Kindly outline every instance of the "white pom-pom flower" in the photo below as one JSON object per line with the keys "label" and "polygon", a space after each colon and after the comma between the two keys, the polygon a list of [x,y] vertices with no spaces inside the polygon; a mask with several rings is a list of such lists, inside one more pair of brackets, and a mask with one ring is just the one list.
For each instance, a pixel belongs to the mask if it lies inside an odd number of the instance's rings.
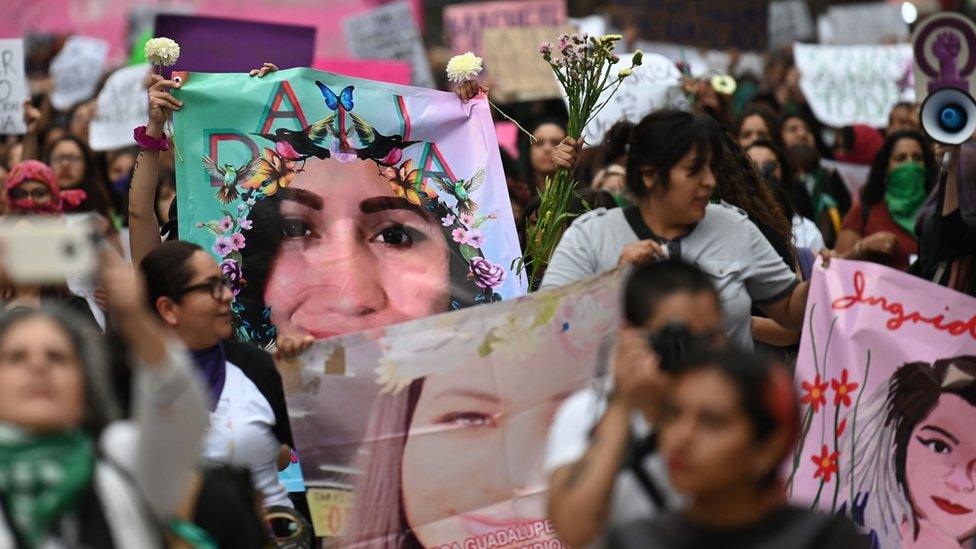
{"label": "white pom-pom flower", "polygon": [[148,61],[153,65],[170,66],[174,65],[178,60],[180,53],[180,48],[177,42],[169,38],[163,37],[149,39],[145,46],[145,54]]}
{"label": "white pom-pom flower", "polygon": [[459,84],[474,78],[482,72],[483,68],[483,59],[470,52],[454,56],[448,62],[446,71],[449,80],[454,83]]}

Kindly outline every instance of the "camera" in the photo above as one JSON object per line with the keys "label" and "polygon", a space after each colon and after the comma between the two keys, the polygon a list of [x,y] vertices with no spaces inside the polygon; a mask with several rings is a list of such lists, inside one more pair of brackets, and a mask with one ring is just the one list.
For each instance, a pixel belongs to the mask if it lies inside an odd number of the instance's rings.
{"label": "camera", "polygon": [[688,328],[685,324],[678,322],[669,322],[660,330],[648,336],[648,342],[652,349],[659,355],[661,371],[673,372],[679,369],[689,349],[696,345],[698,339]]}

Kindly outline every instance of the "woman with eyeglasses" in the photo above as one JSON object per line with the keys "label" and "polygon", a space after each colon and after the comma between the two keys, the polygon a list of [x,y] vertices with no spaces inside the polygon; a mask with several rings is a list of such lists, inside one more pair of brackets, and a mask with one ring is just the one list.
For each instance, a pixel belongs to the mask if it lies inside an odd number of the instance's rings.
{"label": "woman with eyeglasses", "polygon": [[257,347],[231,340],[233,294],[219,266],[209,254],[197,245],[181,241],[170,241],[149,252],[139,266],[146,280],[150,306],[166,324],[174,330],[190,351],[197,370],[208,386],[210,395],[211,423],[204,446],[204,458],[213,462],[249,468],[255,488],[263,495],[265,507],[278,506],[294,507],[277,472],[287,466],[293,445],[281,381],[271,356]]}

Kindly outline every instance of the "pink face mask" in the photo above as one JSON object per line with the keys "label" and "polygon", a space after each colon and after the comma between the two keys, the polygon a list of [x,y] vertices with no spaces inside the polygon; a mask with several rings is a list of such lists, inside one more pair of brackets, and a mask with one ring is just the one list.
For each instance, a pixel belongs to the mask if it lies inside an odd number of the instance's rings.
{"label": "pink face mask", "polygon": [[32,198],[12,200],[10,204],[12,212],[22,214],[42,214],[61,213],[61,206],[51,201],[43,202],[37,202]]}

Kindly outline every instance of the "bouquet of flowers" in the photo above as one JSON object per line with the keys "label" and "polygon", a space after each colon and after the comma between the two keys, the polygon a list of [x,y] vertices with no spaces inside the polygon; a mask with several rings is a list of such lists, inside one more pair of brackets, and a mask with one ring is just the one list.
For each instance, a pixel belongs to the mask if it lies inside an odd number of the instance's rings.
{"label": "bouquet of flowers", "polygon": [[[639,50],[635,52],[631,66],[615,72],[614,65],[619,63],[619,57],[613,53],[615,43],[623,37],[617,33],[592,38],[585,33],[569,35],[565,33],[559,37],[557,47],[559,56],[555,57],[553,43],[540,44],[539,52],[550,65],[566,95],[569,108],[567,132],[570,137],[579,140],[587,124],[610,100],[625,78],[632,74],[634,67],[641,64],[643,53]],[[526,244],[518,268],[528,270],[530,289],[537,288],[545,269],[562,234],[565,223],[574,216],[567,209],[578,185],[569,170],[561,168],[548,180],[542,193],[537,222],[526,227]]]}

